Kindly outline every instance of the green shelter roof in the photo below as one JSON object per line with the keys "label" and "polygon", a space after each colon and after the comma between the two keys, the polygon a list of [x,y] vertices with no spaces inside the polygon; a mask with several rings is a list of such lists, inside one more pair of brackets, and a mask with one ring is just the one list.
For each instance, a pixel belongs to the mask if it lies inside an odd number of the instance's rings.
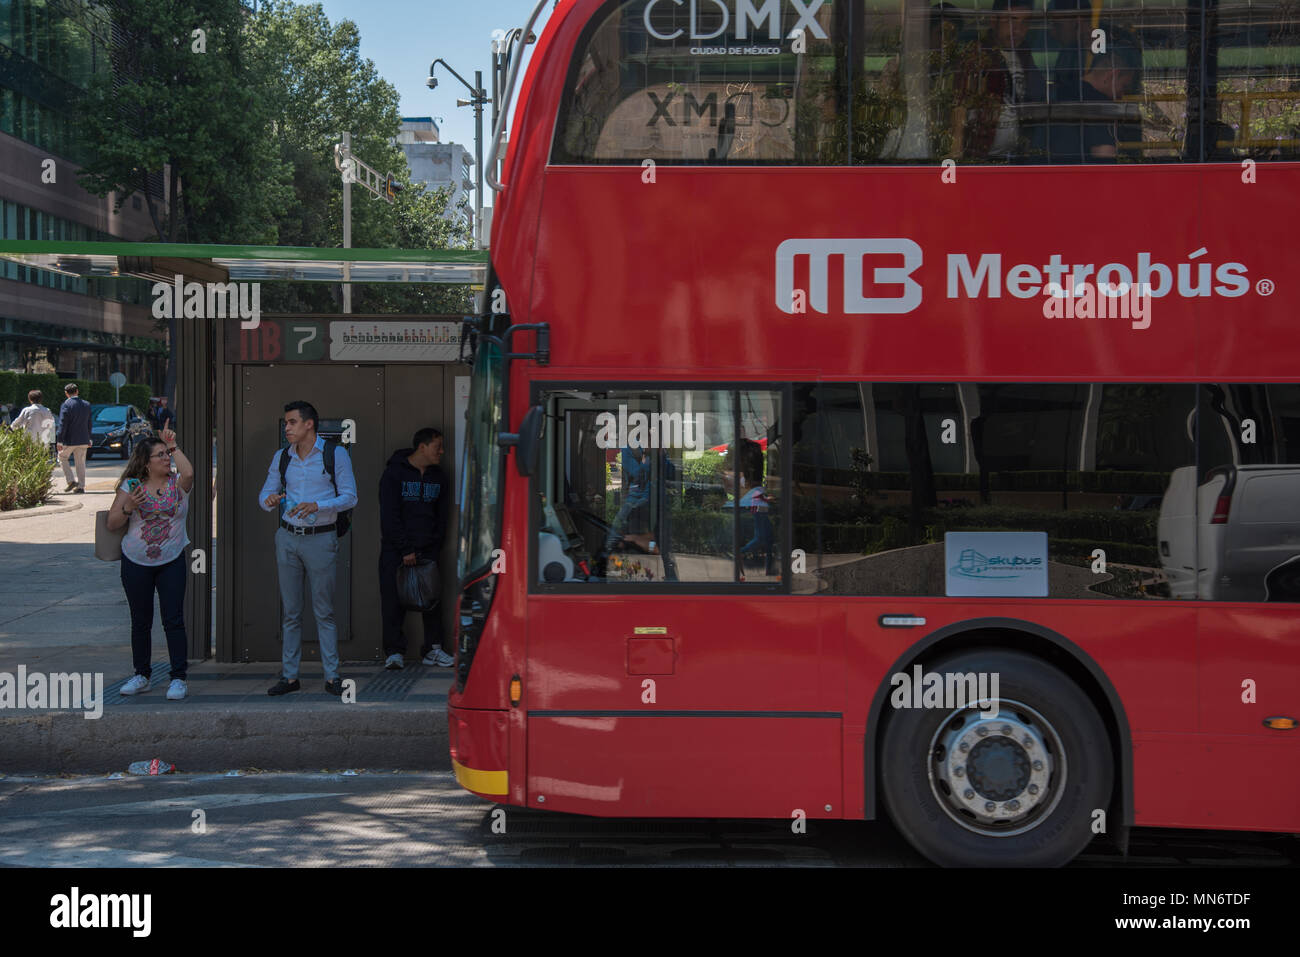
{"label": "green shelter roof", "polygon": [[[342,282],[350,270],[350,282],[383,283],[429,283],[485,285],[489,256],[486,250],[405,250],[173,244],[154,243],[0,240],[0,258],[66,275],[170,279],[177,271],[175,260],[194,260],[197,272],[223,271],[230,281]],[[189,278],[199,278],[182,269]]]}

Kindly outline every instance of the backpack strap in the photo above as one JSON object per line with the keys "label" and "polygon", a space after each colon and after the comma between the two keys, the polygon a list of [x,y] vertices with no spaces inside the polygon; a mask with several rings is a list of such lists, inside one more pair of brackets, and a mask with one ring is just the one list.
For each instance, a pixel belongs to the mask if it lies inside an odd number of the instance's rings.
{"label": "backpack strap", "polygon": [[[335,470],[335,461],[337,444],[327,440],[323,453],[324,467],[332,482],[336,495],[339,495]],[[287,447],[282,450],[279,462],[280,483],[282,488],[286,486],[287,469],[289,465],[289,448]]]}
{"label": "backpack strap", "polygon": [[325,469],[331,479],[335,491],[336,497],[339,493],[335,471],[335,461],[338,444],[327,440],[323,453],[324,463]]}

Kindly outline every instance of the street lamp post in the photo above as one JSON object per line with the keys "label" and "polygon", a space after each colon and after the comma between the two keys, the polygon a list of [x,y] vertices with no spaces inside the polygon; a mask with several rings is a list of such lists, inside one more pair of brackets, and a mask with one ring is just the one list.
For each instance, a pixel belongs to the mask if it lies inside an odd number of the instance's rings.
{"label": "street lamp post", "polygon": [[483,88],[481,71],[475,71],[475,82],[472,86],[444,60],[440,58],[430,64],[429,76],[425,84],[431,89],[436,88],[438,81],[434,74],[435,67],[440,63],[471,92],[470,100],[458,99],[457,106],[472,106],[475,112],[476,128],[475,142],[476,160],[476,187],[474,228],[478,246],[482,248],[481,235],[481,228],[483,204],[483,156],[482,149],[483,119],[483,107],[490,99]]}
{"label": "street lamp post", "polygon": [[[352,211],[351,206],[351,187],[352,179],[351,175],[344,175],[343,180],[343,239],[344,249],[350,249],[352,241],[351,234]],[[343,266],[342,305],[342,311],[344,315],[350,315],[352,311],[352,296],[350,266],[350,261],[345,260]],[[343,132],[342,137],[343,150],[350,155],[351,145],[351,132]]]}

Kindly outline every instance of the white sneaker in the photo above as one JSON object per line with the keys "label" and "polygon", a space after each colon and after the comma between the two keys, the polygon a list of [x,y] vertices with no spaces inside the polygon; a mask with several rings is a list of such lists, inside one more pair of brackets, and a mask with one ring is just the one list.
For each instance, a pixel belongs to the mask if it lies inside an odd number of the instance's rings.
{"label": "white sneaker", "polygon": [[454,658],[439,647],[422,659],[422,664],[427,666],[446,667],[451,667],[454,663]]}
{"label": "white sneaker", "polygon": [[398,654],[394,654],[387,657],[385,664],[385,670],[402,670],[404,666],[404,660],[402,655]]}
{"label": "white sneaker", "polygon": [[166,696],[167,700],[181,700],[185,698],[187,694],[187,684],[184,680],[178,679],[173,679],[170,683]]}
{"label": "white sneaker", "polygon": [[126,682],[120,690],[120,694],[129,696],[138,694],[148,689],[150,680],[142,675],[136,674]]}

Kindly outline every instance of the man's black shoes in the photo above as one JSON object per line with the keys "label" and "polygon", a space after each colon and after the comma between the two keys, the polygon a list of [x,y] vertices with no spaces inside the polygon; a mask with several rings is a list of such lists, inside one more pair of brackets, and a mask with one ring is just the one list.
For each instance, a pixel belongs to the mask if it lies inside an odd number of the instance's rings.
{"label": "man's black shoes", "polygon": [[[289,681],[281,677],[275,686],[268,690],[268,695],[277,696],[299,691],[301,687],[299,680]],[[343,683],[341,677],[325,681],[325,691],[336,696],[341,696]]]}

